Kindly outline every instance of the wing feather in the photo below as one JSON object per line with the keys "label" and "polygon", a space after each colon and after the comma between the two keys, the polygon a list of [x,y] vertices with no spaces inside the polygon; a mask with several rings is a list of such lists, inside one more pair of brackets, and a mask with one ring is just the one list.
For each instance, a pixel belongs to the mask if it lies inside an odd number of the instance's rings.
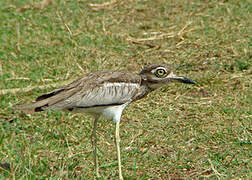
{"label": "wing feather", "polygon": [[124,104],[124,103],[132,101],[132,100],[139,90],[139,85],[134,83],[104,83],[102,85],[90,90],[83,93],[79,92],[68,98],[63,101],[57,103],[48,107],[45,108],[48,109],[66,109],[78,107],[85,108],[97,106],[105,106],[115,104]]}
{"label": "wing feather", "polygon": [[125,72],[117,71],[101,71],[103,72],[89,73],[67,85],[63,87],[41,96],[37,98],[35,103],[26,104],[17,106],[15,108],[27,113],[31,113],[39,111],[50,110],[59,110],[70,109],[76,107],[87,107],[114,104],[122,104],[130,101],[139,93],[139,89],[141,82],[141,78],[139,75]]}

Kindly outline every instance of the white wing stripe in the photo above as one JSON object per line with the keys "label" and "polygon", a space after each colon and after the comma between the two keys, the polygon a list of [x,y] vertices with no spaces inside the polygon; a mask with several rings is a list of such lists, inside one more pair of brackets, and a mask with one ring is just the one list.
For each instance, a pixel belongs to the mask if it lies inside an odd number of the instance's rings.
{"label": "white wing stripe", "polygon": [[139,84],[131,83],[126,83],[123,82],[119,83],[106,83],[105,82],[104,87],[116,87],[117,86],[121,87],[124,86],[122,87],[128,86],[132,86],[136,88],[139,88]]}

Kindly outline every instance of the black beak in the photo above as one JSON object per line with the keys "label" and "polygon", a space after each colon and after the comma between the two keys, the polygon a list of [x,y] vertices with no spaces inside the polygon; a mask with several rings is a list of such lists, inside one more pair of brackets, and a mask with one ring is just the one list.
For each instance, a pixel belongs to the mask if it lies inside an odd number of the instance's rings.
{"label": "black beak", "polygon": [[183,83],[190,84],[196,84],[196,82],[194,82],[194,81],[183,76],[175,75],[175,76],[171,78],[171,79],[179,81]]}

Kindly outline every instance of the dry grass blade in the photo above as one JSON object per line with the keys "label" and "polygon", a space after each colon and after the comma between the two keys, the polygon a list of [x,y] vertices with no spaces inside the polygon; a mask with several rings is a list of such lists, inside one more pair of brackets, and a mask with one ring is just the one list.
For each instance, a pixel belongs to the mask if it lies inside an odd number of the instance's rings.
{"label": "dry grass blade", "polygon": [[39,86],[34,86],[22,88],[16,88],[8,89],[4,89],[0,90],[0,95],[4,95],[8,93],[12,93],[14,94],[18,92],[28,92],[34,89],[46,89],[52,87],[58,87],[68,83],[72,81],[70,80],[66,80],[68,81],[63,81],[58,83],[50,84],[43,85]]}
{"label": "dry grass blade", "polygon": [[175,37],[177,35],[174,33],[164,33],[156,36],[154,36],[147,38],[140,38],[136,39],[131,37],[126,38],[127,41],[131,41],[132,42],[137,43],[145,41],[149,41],[158,40],[162,39]]}
{"label": "dry grass blade", "polygon": [[67,24],[66,22],[65,24],[64,18],[62,16],[62,12],[57,12],[58,17],[60,18],[62,22],[65,26],[70,35],[70,38],[73,34],[71,30]]}
{"label": "dry grass blade", "polygon": [[17,42],[16,47],[17,45],[17,50],[20,52],[21,51],[20,46],[20,25],[18,22],[16,26],[17,34]]}
{"label": "dry grass blade", "polygon": [[3,73],[2,66],[2,61],[0,59],[0,77]]}
{"label": "dry grass blade", "polygon": [[113,1],[103,3],[101,4],[89,4],[89,8],[90,7],[94,10],[99,10],[104,9],[108,8],[107,9],[115,7],[116,5],[120,3],[120,0],[111,0]]}
{"label": "dry grass blade", "polygon": [[162,32],[157,35],[146,38],[140,38],[136,39],[131,37],[126,38],[127,41],[130,41],[137,44],[138,43],[145,41],[149,41],[165,39],[169,38],[178,37],[183,40],[184,39],[183,36],[187,33],[194,30],[195,29],[191,29],[187,31],[184,30],[191,24],[193,23],[191,21],[187,23],[179,32],[163,33]]}
{"label": "dry grass blade", "polygon": [[220,174],[215,168],[211,160],[209,158],[208,160],[211,166],[211,168],[216,174],[218,178],[219,180],[221,176],[222,177],[225,175]]}
{"label": "dry grass blade", "polygon": [[44,0],[44,1],[37,3],[32,4],[24,6],[24,7],[18,9],[18,11],[22,12],[30,9],[42,9],[46,7],[52,3],[52,0]]}
{"label": "dry grass blade", "polygon": [[146,46],[153,49],[159,49],[162,47],[158,45],[149,44],[151,43],[146,43],[142,42],[132,41],[133,44],[137,44],[141,45]]}
{"label": "dry grass blade", "polygon": [[182,39],[184,39],[183,36],[185,34],[188,32],[192,31],[194,29],[188,30],[190,31],[185,31],[185,29],[193,22],[190,21],[188,22],[187,23],[177,34],[177,36],[178,36]]}

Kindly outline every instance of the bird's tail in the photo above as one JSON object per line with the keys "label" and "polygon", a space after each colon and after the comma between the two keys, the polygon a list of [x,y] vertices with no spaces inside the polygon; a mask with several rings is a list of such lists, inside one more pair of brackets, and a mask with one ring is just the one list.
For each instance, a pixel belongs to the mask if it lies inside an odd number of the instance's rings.
{"label": "bird's tail", "polygon": [[25,113],[31,114],[35,112],[38,112],[43,111],[49,108],[49,104],[52,104],[58,101],[59,99],[53,97],[63,91],[65,89],[58,89],[46,94],[44,94],[42,95],[37,98],[35,102],[28,104],[19,105],[14,108],[14,109],[19,110]]}
{"label": "bird's tail", "polygon": [[33,103],[27,104],[19,105],[14,108],[15,110],[19,110],[25,113],[30,114],[41,111],[43,111],[43,107],[46,107],[47,106],[47,102],[45,101],[38,101]]}

